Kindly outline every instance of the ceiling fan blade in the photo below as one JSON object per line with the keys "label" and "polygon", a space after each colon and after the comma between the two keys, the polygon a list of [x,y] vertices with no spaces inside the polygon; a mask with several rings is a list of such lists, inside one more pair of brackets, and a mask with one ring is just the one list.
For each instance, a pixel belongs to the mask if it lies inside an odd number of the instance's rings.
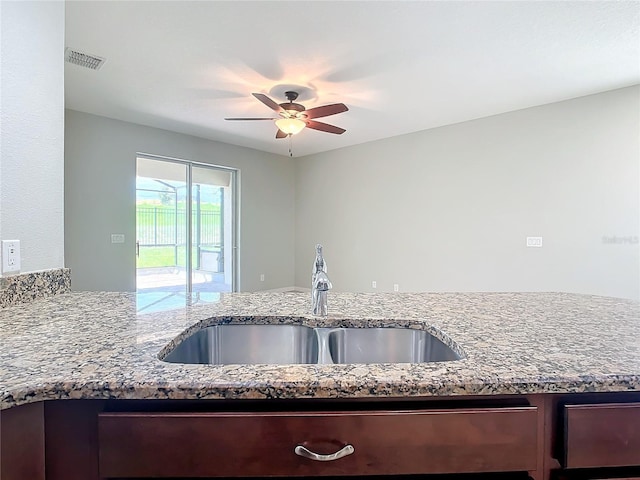
{"label": "ceiling fan blade", "polygon": [[252,93],[252,95],[264,104],[273,110],[277,112],[279,112],[283,111],[282,107],[275,102],[266,95],[259,93]]}
{"label": "ceiling fan blade", "polygon": [[313,129],[329,133],[340,134],[344,133],[347,130],[328,124],[311,120],[305,121],[307,127]]}
{"label": "ceiling fan blade", "polygon": [[348,107],[342,103],[333,104],[321,106],[309,109],[304,112],[307,116],[307,118],[318,118],[332,115],[348,111]]}
{"label": "ceiling fan blade", "polygon": [[277,139],[286,138],[288,135],[284,132],[282,130],[278,129],[277,133],[275,138]]}
{"label": "ceiling fan blade", "polygon": [[225,118],[225,120],[232,121],[241,121],[260,120],[276,120],[276,118]]}

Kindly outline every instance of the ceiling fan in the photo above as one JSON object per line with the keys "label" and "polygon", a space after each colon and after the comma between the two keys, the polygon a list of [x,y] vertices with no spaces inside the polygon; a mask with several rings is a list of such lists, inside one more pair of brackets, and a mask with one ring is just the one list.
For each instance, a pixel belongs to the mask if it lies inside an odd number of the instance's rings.
{"label": "ceiling fan", "polygon": [[308,110],[302,105],[294,102],[297,98],[299,94],[294,91],[288,91],[284,93],[289,102],[279,104],[264,94],[258,93],[252,93],[253,96],[277,113],[280,117],[250,118],[225,118],[225,120],[238,121],[263,120],[274,120],[278,129],[276,134],[276,138],[284,138],[298,133],[306,127],[312,129],[335,134],[343,134],[346,130],[336,126],[313,120],[313,119],[332,115],[348,111],[348,107],[341,103],[326,105],[312,108]]}

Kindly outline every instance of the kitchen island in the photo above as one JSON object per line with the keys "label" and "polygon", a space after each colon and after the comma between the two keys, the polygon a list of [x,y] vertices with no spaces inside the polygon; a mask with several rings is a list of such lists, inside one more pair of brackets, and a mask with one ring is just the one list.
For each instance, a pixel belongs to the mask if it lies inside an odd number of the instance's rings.
{"label": "kitchen island", "polygon": [[[548,478],[551,471],[567,466],[566,475],[572,475],[571,468],[633,466],[639,463],[595,463],[575,435],[567,435],[567,425],[587,414],[599,405],[614,406],[613,415],[622,415],[636,430],[640,429],[640,395],[640,304],[629,300],[563,293],[503,293],[329,294],[329,317],[312,317],[308,293],[265,293],[192,296],[164,309],[137,302],[134,293],[69,293],[0,311],[2,346],[0,354],[0,406],[3,410],[3,433],[5,438],[12,418],[29,408],[37,412],[28,416],[44,419],[35,427],[51,445],[61,432],[53,428],[75,413],[92,425],[88,431],[77,427],[103,448],[99,469],[104,478],[152,477],[142,469],[132,474],[114,467],[123,463],[113,448],[100,442],[118,429],[124,412],[159,410],[178,417],[193,406],[204,414],[235,411],[254,412],[339,412],[359,411],[448,412],[460,429],[485,428],[513,439],[510,422],[530,424],[532,436],[515,438],[512,449],[535,445],[521,467],[497,467],[497,471],[524,470],[537,479]],[[312,326],[399,326],[427,330],[464,357],[457,361],[410,364],[272,365],[190,365],[162,362],[159,356],[193,330],[216,323],[294,323]],[[374,459],[348,466],[346,457],[321,470],[285,466],[282,470],[249,470],[246,475],[335,475],[455,472],[448,467],[396,466],[380,461],[376,469],[367,469]],[[47,451],[47,478],[64,478],[56,475],[69,451],[60,453],[60,461]],[[492,472],[493,466],[479,462],[477,468],[460,472]],[[367,420],[359,416],[354,428],[368,428]],[[640,442],[640,436],[630,433],[623,442]],[[103,478],[71,475],[66,467],[65,478]],[[206,469],[190,476],[214,476]],[[98,467],[97,452],[87,462]],[[214,471],[226,476],[231,472],[221,468]]]}

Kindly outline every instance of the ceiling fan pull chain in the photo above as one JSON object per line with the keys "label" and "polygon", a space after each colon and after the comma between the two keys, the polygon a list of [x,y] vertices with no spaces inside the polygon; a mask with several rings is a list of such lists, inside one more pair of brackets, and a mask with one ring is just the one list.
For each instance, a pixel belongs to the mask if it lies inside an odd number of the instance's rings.
{"label": "ceiling fan pull chain", "polygon": [[293,157],[292,150],[292,134],[288,134],[289,140],[289,153],[290,157]]}

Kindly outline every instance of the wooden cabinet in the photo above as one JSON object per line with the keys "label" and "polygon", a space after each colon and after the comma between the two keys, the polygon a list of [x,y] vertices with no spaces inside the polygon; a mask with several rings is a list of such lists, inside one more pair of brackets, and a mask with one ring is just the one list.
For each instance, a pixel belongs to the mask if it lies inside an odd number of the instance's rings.
{"label": "wooden cabinet", "polygon": [[[380,475],[521,471],[534,470],[537,465],[537,407],[515,407],[511,408],[477,408],[391,411],[293,412],[271,413],[249,412],[212,413],[103,413],[99,415],[98,427],[100,475],[111,478],[144,477],[214,477]],[[295,454],[296,447],[303,447],[322,456],[320,461]],[[352,454],[336,459],[328,455],[352,450]]]}
{"label": "wooden cabinet", "polygon": [[45,480],[45,442],[44,413],[43,402],[21,406],[0,412],[0,480]]}
{"label": "wooden cabinet", "polygon": [[640,403],[608,403],[606,404],[569,404],[564,406],[564,466],[568,468],[584,468],[633,466],[640,465]]}
{"label": "wooden cabinet", "polygon": [[557,396],[554,401],[554,410],[556,414],[555,426],[552,428],[553,438],[556,444],[556,455],[563,469],[557,471],[556,480],[640,480],[640,395],[636,393],[603,393],[599,394],[565,395]]}
{"label": "wooden cabinet", "polygon": [[[493,480],[505,478],[501,472],[509,479],[530,477],[534,480],[593,480],[597,479],[640,480],[640,394],[636,393],[426,398],[403,402],[399,399],[359,401],[304,400],[280,401],[190,401],[58,400],[31,404],[0,411],[0,474],[3,480],[97,480],[131,478],[295,477],[422,474],[437,475],[437,480],[460,478],[438,475],[461,474],[484,474]],[[324,456],[340,451],[348,445],[354,448],[351,454],[329,461],[317,461],[295,453],[297,446]]]}

